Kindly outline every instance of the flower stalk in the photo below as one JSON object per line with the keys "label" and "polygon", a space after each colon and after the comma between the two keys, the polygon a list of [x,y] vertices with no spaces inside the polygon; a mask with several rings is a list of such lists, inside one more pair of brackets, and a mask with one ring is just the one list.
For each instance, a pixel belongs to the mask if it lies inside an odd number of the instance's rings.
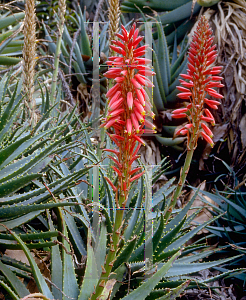
{"label": "flower stalk", "polygon": [[24,37],[24,44],[22,54],[23,52],[23,84],[24,90],[26,97],[26,104],[28,108],[32,126],[36,126],[35,125],[37,121],[37,116],[35,111],[36,105],[35,99],[33,99],[34,89],[35,62],[36,58],[36,22],[35,17],[36,19],[35,8],[35,0],[26,0],[25,6],[25,10],[24,31],[23,29]]}
{"label": "flower stalk", "polygon": [[223,78],[217,75],[221,72],[222,67],[218,66],[211,66],[215,61],[217,56],[216,45],[212,45],[214,37],[212,35],[212,31],[206,18],[202,16],[198,23],[191,42],[188,55],[188,67],[187,74],[181,74],[182,79],[180,79],[181,86],[177,86],[177,88],[181,93],[177,94],[179,98],[190,102],[185,108],[177,109],[172,112],[172,117],[177,119],[186,117],[188,119],[188,123],[178,130],[175,135],[187,135],[187,153],[185,162],[181,172],[177,188],[173,196],[171,207],[168,214],[169,217],[173,208],[175,207],[177,200],[180,195],[188,173],[194,151],[197,146],[197,140],[201,137],[213,147],[214,145],[212,138],[213,136],[212,132],[209,127],[209,124],[213,126],[215,125],[214,117],[208,108],[218,109],[219,101],[206,98],[211,97],[218,99],[220,99],[224,97],[212,88],[222,88],[224,85],[220,82]]}
{"label": "flower stalk", "polygon": [[[112,40],[115,40],[115,34],[117,34],[119,30],[119,25],[120,13],[121,13],[120,9],[120,5],[119,0],[109,0],[109,15],[108,13],[109,21],[109,42],[111,43]],[[112,54],[113,50],[114,51],[112,47],[110,50]]]}
{"label": "flower stalk", "polygon": [[103,150],[110,153],[109,158],[113,161],[114,165],[112,167],[118,179],[115,185],[107,176],[105,179],[111,187],[115,193],[116,211],[115,222],[112,235],[110,238],[110,249],[99,281],[94,293],[91,298],[93,300],[99,299],[100,296],[111,272],[115,259],[121,236],[124,209],[126,205],[130,188],[133,181],[137,180],[144,174],[139,167],[133,167],[133,163],[138,159],[138,151],[141,146],[145,144],[141,137],[144,132],[148,132],[155,133],[155,127],[151,122],[147,120],[147,117],[154,118],[154,115],[151,109],[152,105],[144,88],[145,86],[152,87],[152,82],[143,75],[154,75],[154,73],[148,65],[150,61],[141,57],[145,52],[148,46],[137,47],[144,37],[138,36],[139,32],[135,23],[128,33],[124,26],[121,26],[122,34],[116,33],[118,41],[112,40],[111,49],[120,56],[111,56],[107,62],[110,69],[104,74],[107,78],[114,79],[115,83],[109,90],[106,95],[108,99],[108,111],[100,128],[105,128],[107,134],[115,145],[117,149],[105,149]]}

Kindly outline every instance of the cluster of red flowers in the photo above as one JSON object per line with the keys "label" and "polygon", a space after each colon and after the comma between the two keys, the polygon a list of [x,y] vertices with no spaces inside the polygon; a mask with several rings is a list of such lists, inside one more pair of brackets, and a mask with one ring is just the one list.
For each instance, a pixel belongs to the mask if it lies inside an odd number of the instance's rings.
{"label": "cluster of red flowers", "polygon": [[121,56],[110,57],[107,63],[111,67],[104,75],[108,78],[114,79],[116,83],[107,93],[108,103],[108,111],[103,123],[101,126],[113,131],[113,133],[106,132],[118,148],[118,150],[104,149],[104,151],[112,152],[116,157],[109,156],[116,164],[112,167],[118,176],[118,186],[114,186],[110,179],[106,177],[106,179],[115,192],[120,188],[124,192],[126,197],[131,182],[139,178],[145,172],[137,173],[142,169],[139,167],[132,170],[132,163],[139,157],[137,154],[140,147],[144,142],[141,138],[142,133],[155,133],[155,127],[152,122],[146,119],[147,116],[154,117],[152,110],[152,105],[144,87],[153,87],[152,82],[145,76],[151,76],[155,74],[148,65],[151,61],[142,57],[145,53],[148,45],[137,47],[144,37],[138,35],[139,31],[134,24],[128,33],[124,26],[121,26],[122,34],[115,34],[120,39],[112,42],[111,49]]}
{"label": "cluster of red flowers", "polygon": [[176,135],[180,134],[187,135],[189,140],[189,134],[193,132],[193,136],[196,146],[197,140],[201,135],[213,148],[214,144],[212,140],[213,135],[206,123],[210,123],[211,125],[215,125],[215,121],[213,116],[209,109],[204,107],[205,104],[212,109],[218,109],[219,101],[207,99],[207,95],[219,99],[224,97],[213,89],[215,87],[219,88],[224,86],[220,81],[224,78],[217,76],[221,71],[222,67],[218,66],[211,66],[215,61],[217,56],[216,45],[212,46],[213,40],[212,31],[205,17],[201,17],[199,21],[191,43],[190,45],[188,57],[188,70],[187,74],[182,74],[180,75],[189,82],[181,79],[180,82],[182,86],[177,86],[178,90],[182,92],[178,94],[178,98],[190,100],[190,104],[188,104],[186,108],[177,109],[172,112],[172,118],[182,118],[187,117],[190,122],[176,132]]}

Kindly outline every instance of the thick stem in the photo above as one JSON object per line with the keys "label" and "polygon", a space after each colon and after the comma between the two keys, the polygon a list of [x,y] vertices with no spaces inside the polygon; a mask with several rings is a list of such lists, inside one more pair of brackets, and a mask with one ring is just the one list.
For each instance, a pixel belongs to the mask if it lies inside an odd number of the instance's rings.
{"label": "thick stem", "polygon": [[[124,209],[118,208],[116,212],[116,214],[114,228],[112,236],[110,243],[110,247],[104,267],[104,269],[99,280],[94,294],[92,295],[91,300],[96,300],[101,294],[107,281],[108,281],[113,265],[116,255],[119,244],[121,232],[121,227],[123,219]],[[120,197],[120,203],[125,202],[123,201],[125,200]]]}
{"label": "thick stem", "polygon": [[181,172],[178,184],[172,199],[171,205],[165,217],[166,220],[168,220],[171,214],[173,209],[175,206],[177,202],[177,200],[180,195],[186,179],[187,175],[189,171],[190,166],[194,151],[195,145],[195,141],[193,140],[187,149],[187,153],[184,165]]}

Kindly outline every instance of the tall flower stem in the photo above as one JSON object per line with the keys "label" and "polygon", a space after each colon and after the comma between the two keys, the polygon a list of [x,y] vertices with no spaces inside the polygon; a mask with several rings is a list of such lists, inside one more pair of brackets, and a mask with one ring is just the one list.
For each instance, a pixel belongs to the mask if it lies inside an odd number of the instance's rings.
{"label": "tall flower stem", "polygon": [[59,7],[59,11],[58,18],[59,18],[58,29],[57,39],[55,56],[54,59],[54,67],[52,80],[50,98],[50,102],[52,106],[54,105],[54,101],[56,90],[57,85],[57,81],[59,66],[59,59],[61,51],[61,46],[62,36],[64,28],[65,17],[66,7],[66,1],[64,0],[59,0],[59,4],[58,2]]}
{"label": "tall flower stem", "polygon": [[92,294],[91,299],[95,300],[99,298],[108,280],[113,267],[122,233],[123,217],[124,212],[132,182],[136,180],[142,176],[144,172],[140,172],[142,168],[133,166],[139,156],[137,154],[141,146],[145,142],[140,138],[144,132],[149,133],[154,133],[155,126],[147,118],[148,116],[153,118],[152,108],[151,103],[143,86],[152,87],[152,82],[146,76],[155,75],[147,64],[151,61],[139,57],[144,56],[147,45],[138,47],[143,37],[137,35],[139,32],[135,23],[129,32],[121,25],[122,34],[117,33],[115,34],[121,41],[112,40],[111,50],[120,55],[111,57],[107,63],[111,68],[103,75],[110,79],[114,79],[115,83],[109,90],[106,95],[108,99],[106,115],[101,126],[106,132],[116,147],[116,149],[103,149],[113,155],[108,156],[114,164],[111,166],[118,178],[117,183],[114,184],[108,177],[104,177],[115,193],[115,202],[116,210],[112,236],[110,236],[110,247],[99,281],[94,293]]}
{"label": "tall flower stem", "polygon": [[108,255],[107,256],[106,262],[100,278],[94,294],[92,295],[91,300],[96,300],[101,294],[108,279],[110,274],[116,257],[116,253],[118,248],[121,234],[121,227],[123,219],[124,210],[122,209],[117,209],[116,211],[115,222],[113,232],[111,239],[111,243]]}
{"label": "tall flower stem", "polygon": [[186,178],[190,168],[190,166],[194,152],[194,142],[192,142],[190,146],[187,150],[187,152],[185,162],[182,169],[181,170],[180,177],[172,199],[171,206],[166,215],[165,214],[165,219],[168,220],[171,214],[172,210],[176,205],[178,198],[181,194]]}
{"label": "tall flower stem", "polygon": [[35,9],[35,0],[26,0],[25,7],[24,33],[23,61],[24,62],[23,67],[23,83],[24,91],[26,95],[26,99],[32,126],[34,127],[37,121],[37,116],[35,112],[36,104],[35,99],[33,99],[34,89],[35,62],[36,56],[36,25],[35,16],[36,18]]}
{"label": "tall flower stem", "polygon": [[[120,9],[120,5],[119,0],[109,0],[109,15],[108,13],[109,21],[109,42],[110,44],[112,40],[115,40],[115,34],[117,34],[119,29],[119,25],[120,13],[121,13]],[[110,49],[111,53],[114,50]]]}

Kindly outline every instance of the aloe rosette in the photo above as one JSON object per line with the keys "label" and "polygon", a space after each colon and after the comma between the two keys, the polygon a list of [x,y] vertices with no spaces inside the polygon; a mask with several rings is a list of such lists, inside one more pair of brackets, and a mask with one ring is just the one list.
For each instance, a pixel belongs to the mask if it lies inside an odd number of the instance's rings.
{"label": "aloe rosette", "polygon": [[151,61],[145,58],[139,58],[144,55],[148,45],[137,47],[144,37],[138,35],[139,31],[134,24],[128,33],[123,25],[121,26],[122,30],[122,34],[117,33],[118,41],[112,41],[111,49],[121,55],[110,57],[107,63],[111,68],[105,73],[105,77],[114,79],[116,84],[107,92],[108,102],[108,111],[105,119],[102,125],[105,129],[113,129],[113,133],[106,132],[118,148],[117,150],[105,149],[103,150],[113,153],[116,157],[108,156],[116,164],[112,167],[118,176],[118,183],[116,187],[109,178],[105,178],[116,193],[120,189],[120,199],[118,205],[124,207],[127,200],[129,188],[132,182],[140,177],[144,172],[137,173],[142,169],[139,167],[132,169],[133,162],[139,157],[137,154],[139,149],[145,142],[141,139],[142,133],[155,133],[155,126],[146,117],[154,118],[151,102],[144,88],[145,86],[149,87],[153,87],[152,82],[145,76],[151,76],[155,74],[148,65]]}
{"label": "aloe rosette", "polygon": [[197,145],[197,142],[200,136],[209,143],[213,148],[214,144],[212,139],[213,134],[208,125],[208,124],[215,125],[215,120],[209,108],[218,109],[219,101],[210,99],[207,98],[210,97],[220,99],[224,97],[213,88],[220,88],[224,86],[221,82],[223,77],[218,76],[222,68],[221,66],[213,66],[213,64],[216,60],[217,56],[216,45],[212,45],[214,39],[212,30],[209,26],[208,21],[203,15],[199,21],[196,29],[193,35],[192,41],[190,45],[188,57],[188,67],[187,74],[183,74],[179,75],[184,79],[180,79],[181,86],[177,86],[177,89],[181,92],[177,96],[181,99],[191,102],[184,108],[177,109],[172,112],[172,118],[188,118],[188,123],[178,130],[174,135],[187,135],[187,154],[186,159],[180,178],[177,190],[174,195],[173,206],[176,204],[177,198],[179,196],[189,169],[193,153]]}

